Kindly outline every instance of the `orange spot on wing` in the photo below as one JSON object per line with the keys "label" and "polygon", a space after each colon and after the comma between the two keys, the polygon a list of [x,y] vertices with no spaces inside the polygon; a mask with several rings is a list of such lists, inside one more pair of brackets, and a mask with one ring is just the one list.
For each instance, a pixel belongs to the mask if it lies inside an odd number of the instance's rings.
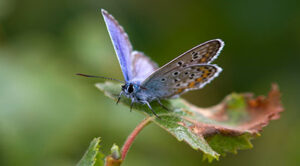
{"label": "orange spot on wing", "polygon": [[197,77],[196,82],[200,82],[204,79],[202,78],[198,78]]}
{"label": "orange spot on wing", "polygon": [[209,57],[211,55],[208,53],[204,55],[206,56],[204,57]]}
{"label": "orange spot on wing", "polygon": [[204,78],[208,77],[208,73],[205,73],[201,76]]}
{"label": "orange spot on wing", "polygon": [[199,68],[201,71],[205,69],[204,67],[201,67]]}
{"label": "orange spot on wing", "polygon": [[210,73],[207,69],[206,71],[205,69],[204,74],[209,74]]}
{"label": "orange spot on wing", "polygon": [[188,87],[191,88],[193,88],[194,87],[196,82],[192,82],[190,83],[189,83]]}
{"label": "orange spot on wing", "polygon": [[181,93],[184,89],[185,88],[181,88],[177,90],[176,94]]}
{"label": "orange spot on wing", "polygon": [[202,62],[202,63],[206,61],[206,58],[205,57],[201,59],[200,62]]}

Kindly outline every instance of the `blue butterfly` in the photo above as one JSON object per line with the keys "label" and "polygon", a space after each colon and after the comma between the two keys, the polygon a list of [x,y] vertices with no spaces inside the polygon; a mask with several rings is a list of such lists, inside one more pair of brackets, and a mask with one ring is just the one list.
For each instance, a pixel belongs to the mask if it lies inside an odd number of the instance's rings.
{"label": "blue butterfly", "polygon": [[[191,49],[174,59],[170,62],[159,68],[158,68],[157,64],[152,61],[146,56],[142,52],[134,51],[130,42],[128,36],[113,16],[106,11],[102,9],[102,13],[105,22],[116,53],[124,76],[125,81],[122,87],[117,103],[119,102],[122,95],[123,95],[131,99],[131,110],[134,103],[146,104],[150,109],[154,115],[158,117],[152,108],[150,104],[152,101],[156,101],[164,108],[168,109],[163,106],[160,100],[163,99],[175,98],[188,91],[202,88],[208,83],[218,76],[222,69],[214,64],[209,64],[218,56],[224,45],[223,41],[219,39],[210,40]],[[80,75],[90,77],[98,77],[81,74]],[[107,77],[99,77],[103,79]]]}

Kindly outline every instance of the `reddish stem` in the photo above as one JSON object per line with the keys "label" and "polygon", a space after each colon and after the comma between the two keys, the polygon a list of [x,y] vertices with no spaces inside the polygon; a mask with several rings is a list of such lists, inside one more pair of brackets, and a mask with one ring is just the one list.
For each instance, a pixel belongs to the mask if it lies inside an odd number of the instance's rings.
{"label": "reddish stem", "polygon": [[124,160],[126,156],[128,151],[136,137],[143,128],[149,124],[151,117],[148,117],[144,119],[132,132],[128,137],[123,146],[121,152],[122,156],[122,160]]}

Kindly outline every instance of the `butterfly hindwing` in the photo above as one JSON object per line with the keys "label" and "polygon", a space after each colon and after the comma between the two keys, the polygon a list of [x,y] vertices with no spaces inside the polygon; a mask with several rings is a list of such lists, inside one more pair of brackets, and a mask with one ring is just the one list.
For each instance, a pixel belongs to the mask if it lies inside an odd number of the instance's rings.
{"label": "butterfly hindwing", "polygon": [[[116,53],[124,76],[125,82],[128,82],[134,80],[143,80],[149,76],[156,68],[157,70],[157,65],[153,62],[141,52],[133,51],[133,49],[128,36],[124,30],[122,26],[121,27],[116,19],[106,11],[102,9],[102,13],[105,22]],[[146,67],[143,69],[141,69],[141,65],[142,66]]]}
{"label": "butterfly hindwing", "polygon": [[142,82],[143,81],[155,71],[158,67],[158,65],[151,60],[151,59],[146,56],[141,52],[135,51],[132,52],[132,57],[133,57],[131,65],[132,65],[132,81],[138,81]]}
{"label": "butterfly hindwing", "polygon": [[[180,81],[176,84],[170,85],[172,88],[173,94],[170,95],[170,97],[174,97],[182,94],[188,91],[202,88],[207,84],[211,82],[214,78],[218,76],[222,69],[216,65],[208,64],[204,64],[206,65],[199,64],[201,65],[195,65],[185,68],[183,72],[179,77],[178,75],[178,79],[180,79],[183,81]],[[175,77],[174,80],[176,79]]]}
{"label": "butterfly hindwing", "polygon": [[199,89],[203,87],[217,76],[223,70],[216,65],[208,64],[198,64],[194,65],[182,68],[183,67],[177,67],[164,74],[159,77],[152,78],[151,81],[146,83],[142,85],[147,89],[152,89],[148,93],[154,94],[156,98],[169,98],[176,97],[190,90],[194,90]]}

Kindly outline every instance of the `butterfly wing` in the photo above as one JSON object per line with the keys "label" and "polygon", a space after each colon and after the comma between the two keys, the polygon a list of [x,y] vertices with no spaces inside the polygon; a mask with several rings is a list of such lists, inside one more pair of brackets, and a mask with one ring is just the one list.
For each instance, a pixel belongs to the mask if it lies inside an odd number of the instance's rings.
{"label": "butterfly wing", "polygon": [[146,56],[141,52],[135,51],[133,51],[132,54],[133,59],[132,60],[132,81],[138,81],[142,82],[143,81],[148,77],[157,69],[158,69],[158,65],[151,60],[151,59]]}
{"label": "butterfly wing", "polygon": [[150,91],[146,93],[151,93],[151,95],[154,95],[159,98],[165,98],[176,97],[187,91],[192,90],[199,89],[203,87],[217,76],[223,70],[216,65],[208,64],[218,56],[224,45],[223,41],[219,39],[214,39],[199,45],[184,53],[159,69],[148,77],[141,85]]}
{"label": "butterfly wing", "polygon": [[212,81],[214,78],[218,76],[222,69],[216,65],[210,64],[198,64],[183,68],[177,67],[169,72],[165,73],[161,76],[152,78],[150,82],[146,82],[141,85],[146,88],[148,94],[149,93],[156,98],[172,98],[177,97],[182,94],[188,91],[193,90],[199,89],[203,87],[208,83]]}
{"label": "butterfly wing", "polygon": [[[117,20],[116,21],[112,15],[111,15],[106,11],[102,9],[102,13],[105,22],[116,53],[126,82],[138,79],[142,79],[143,80],[149,76],[156,68],[157,70],[157,65],[154,63],[147,57],[140,52],[135,51],[134,52],[128,36],[124,30],[122,26],[120,26]],[[142,65],[143,66],[147,68],[146,72],[140,69]]]}

